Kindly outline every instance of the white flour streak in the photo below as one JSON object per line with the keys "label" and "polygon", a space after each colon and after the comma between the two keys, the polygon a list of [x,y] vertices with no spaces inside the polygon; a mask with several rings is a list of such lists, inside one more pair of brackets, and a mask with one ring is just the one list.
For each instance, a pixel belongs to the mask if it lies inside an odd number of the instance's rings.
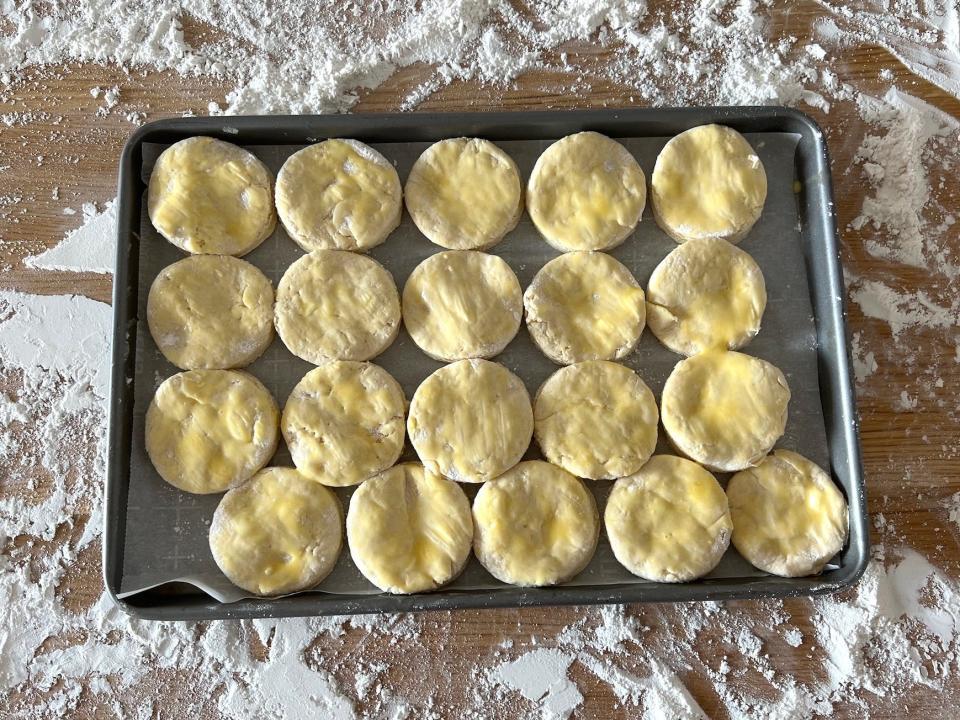
{"label": "white flour streak", "polygon": [[931,185],[928,175],[933,164],[952,169],[960,134],[960,122],[916,98],[893,88],[881,100],[865,95],[859,96],[858,105],[863,119],[871,125],[883,129],[883,134],[865,136],[855,157],[874,193],[865,197],[860,215],[851,223],[856,231],[870,225],[875,232],[865,240],[868,251],[877,256],[924,268],[933,259],[943,268],[946,258],[938,255],[940,235],[929,224],[924,215],[931,200]]}
{"label": "white flour streak", "polygon": [[706,720],[707,716],[677,676],[669,667],[656,660],[649,661],[650,674],[646,677],[639,677],[612,664],[609,660],[601,659],[587,653],[580,653],[577,658],[595,675],[611,687],[621,705],[643,709],[643,717],[652,720]]}
{"label": "white flour streak", "polygon": [[861,332],[853,333],[851,340],[851,355],[856,383],[858,387],[863,385],[866,382],[867,378],[877,371],[878,365],[873,351],[864,351],[861,344]]}
{"label": "white flour streak", "polygon": [[885,48],[898,59],[912,72],[939,86],[960,99],[960,10],[954,0],[935,2],[928,0],[896,0],[880,3],[870,1],[846,2],[841,5],[819,0],[821,5],[832,12],[837,21],[822,25],[825,39],[835,40],[840,39],[856,44],[874,43]]}
{"label": "white flour streak", "polygon": [[115,201],[109,201],[102,212],[85,213],[83,226],[68,232],[60,244],[37,255],[24,259],[24,265],[31,268],[51,270],[113,274],[115,266],[117,212]]}
{"label": "white flour streak", "polygon": [[827,652],[829,685],[824,689],[832,700],[865,690],[881,696],[896,693],[898,689],[917,684],[938,688],[956,671],[957,627],[960,603],[956,585],[914,551],[905,549],[898,552],[902,559],[885,570],[880,563],[872,563],[850,602],[841,602],[829,597],[813,601],[817,613],[812,623],[821,647]]}
{"label": "white flour streak", "polygon": [[110,342],[109,331],[112,315],[108,305],[77,296],[30,296],[18,293],[0,291],[0,359],[3,368],[35,368],[46,373],[89,386],[98,398],[106,399],[109,388],[109,356]]}
{"label": "white flour streak", "polygon": [[567,676],[567,671],[575,658],[554,649],[536,649],[496,668],[492,675],[493,681],[501,683],[517,691],[528,700],[536,704],[545,720],[556,718],[565,719],[581,704],[583,697],[575,685]]}
{"label": "white flour streak", "polygon": [[955,298],[952,305],[948,307],[938,304],[925,291],[907,292],[899,291],[879,281],[871,280],[858,280],[853,283],[850,293],[851,299],[858,304],[865,316],[882,320],[888,324],[895,340],[907,329],[947,329],[956,327],[960,321],[960,299]]}

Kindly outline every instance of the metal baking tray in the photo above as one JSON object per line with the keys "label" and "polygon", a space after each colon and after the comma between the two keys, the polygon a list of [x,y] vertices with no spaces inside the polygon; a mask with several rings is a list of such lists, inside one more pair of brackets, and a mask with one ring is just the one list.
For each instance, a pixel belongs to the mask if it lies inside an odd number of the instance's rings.
{"label": "metal baking tray", "polygon": [[[717,107],[707,108],[535,112],[190,118],[155,122],[138,129],[127,142],[120,163],[117,258],[113,297],[114,320],[103,563],[106,589],[125,612],[144,619],[185,620],[322,615],[463,608],[707,600],[815,595],[850,586],[861,576],[869,557],[864,484],[845,323],[844,290],[837,241],[828,152],[821,129],[803,113],[782,107]],[[131,557],[148,574],[153,564],[143,549],[156,547],[157,561],[212,564],[205,541],[184,549],[172,536],[201,534],[220,496],[188,496],[164,485],[143,457],[143,409],[158,383],[178,369],[162,363],[145,327],[145,298],[155,271],[183,256],[151,229],[145,218],[146,176],[158,148],[190,136],[209,135],[249,148],[275,170],[283,158],[303,146],[330,137],[351,137],[374,145],[396,163],[403,182],[412,157],[428,144],[447,137],[476,136],[494,140],[518,160],[524,180],[535,155],[555,139],[583,130],[595,130],[622,141],[635,153],[649,179],[656,148],[683,130],[706,123],[727,124],[763,147],[763,133],[793,138],[792,162],[767,163],[768,174],[789,211],[759,222],[741,246],[756,257],[766,275],[770,300],[759,337],[743,350],[779,363],[789,375],[793,362],[808,369],[792,378],[791,420],[781,446],[796,449],[827,466],[849,502],[850,533],[847,545],[819,577],[786,579],[753,570],[731,547],[718,572],[686,584],[655,584],[616,570],[603,534],[595,568],[568,584],[549,588],[518,588],[483,579],[477,561],[453,587],[424,595],[394,596],[368,589],[348,592],[313,591],[275,599],[247,598],[222,603],[192,584],[173,581],[129,591]],[[646,209],[636,232],[614,254],[631,269],[644,288],[652,268],[672,246]],[[429,253],[441,250],[419,236],[406,215],[400,229],[371,254],[392,270],[399,290],[413,266]],[[490,250],[507,258],[525,287],[546,258],[556,255],[537,235],[527,216],[503,244]],[[426,360],[404,333],[378,361],[400,379],[409,400],[418,381],[440,363]],[[294,359],[276,339],[263,364],[250,367],[271,389],[281,407],[291,386],[310,366]],[[520,375],[532,393],[554,366],[543,358],[536,359],[524,327],[499,360]],[[665,350],[647,330],[637,352],[627,360],[659,395],[664,376],[680,357]],[[248,258],[275,282],[300,251],[279,226],[276,234]],[[589,483],[601,508],[610,484]],[[146,506],[133,506],[145,486],[157,493]],[[800,298],[799,308],[777,300],[780,286],[786,298]],[[352,568],[346,546],[343,554],[341,575]],[[289,465],[289,456],[281,446],[275,463]],[[797,325],[809,325],[809,339],[794,330]],[[538,457],[535,442],[527,457]],[[663,440],[657,452],[670,452]]]}

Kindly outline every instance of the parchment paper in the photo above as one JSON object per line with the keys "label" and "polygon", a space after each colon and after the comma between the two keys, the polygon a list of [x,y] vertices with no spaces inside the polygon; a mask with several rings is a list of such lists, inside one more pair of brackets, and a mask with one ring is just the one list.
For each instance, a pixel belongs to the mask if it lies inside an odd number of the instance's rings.
{"label": "parchment paper", "polygon": [[[210,519],[221,496],[193,496],[167,485],[154,470],[144,449],[144,415],[156,387],[178,370],[164,359],[149,334],[145,321],[147,292],[158,271],[184,256],[153,229],[147,217],[144,197],[141,231],[134,419],[121,596],[128,596],[171,581],[191,583],[224,603],[248,596],[221,575],[206,543]],[[783,370],[792,392],[787,430],[777,447],[795,450],[829,469],[828,449],[819,390],[816,354],[816,333],[801,243],[801,219],[794,188],[797,135],[775,133],[746,135],[764,163],[768,176],[768,196],[762,217],[740,247],[751,254],[763,270],[769,299],[760,334],[743,351],[770,361]],[[655,224],[648,206],[635,232],[611,253],[626,265],[645,288],[653,268],[676,245]],[[400,228],[370,254],[392,272],[399,291],[415,265],[441,249],[420,234],[405,213]],[[540,238],[526,213],[515,230],[491,251],[508,261],[525,289],[539,268],[559,254]],[[277,337],[265,354],[248,368],[271,390],[281,407],[293,387],[312,366],[289,353]],[[443,364],[425,356],[402,329],[398,338],[376,361],[397,378],[409,399],[422,379]],[[522,326],[517,336],[497,359],[523,379],[531,395],[557,367],[538,351]],[[638,349],[624,361],[644,378],[659,399],[665,379],[680,357],[663,348],[649,330],[645,330]],[[245,258],[260,268],[276,285],[285,269],[303,253],[278,224],[275,234]],[[615,560],[603,532],[591,565],[567,585],[650,584],[626,572]],[[346,546],[333,573],[312,592],[359,594],[380,593],[355,569]],[[524,183],[537,157],[553,141],[514,141],[497,143],[518,163]],[[392,143],[373,145],[395,164],[403,182],[413,162],[430,143]],[[668,138],[619,139],[633,153],[649,178],[657,154]],[[495,590],[502,586],[472,557],[464,573],[449,588]],[[762,577],[731,548],[709,578]],[[275,174],[288,156],[303,146],[249,146]],[[164,146],[144,145],[143,178],[147,181],[155,159]],[[596,496],[601,516],[612,482],[588,482]],[[292,465],[282,441],[272,465]],[[352,488],[337,490],[346,509]],[[661,431],[657,452],[671,452]],[[417,459],[408,442],[402,460]],[[541,457],[534,442],[525,457]],[[472,501],[477,487],[463,486]]]}

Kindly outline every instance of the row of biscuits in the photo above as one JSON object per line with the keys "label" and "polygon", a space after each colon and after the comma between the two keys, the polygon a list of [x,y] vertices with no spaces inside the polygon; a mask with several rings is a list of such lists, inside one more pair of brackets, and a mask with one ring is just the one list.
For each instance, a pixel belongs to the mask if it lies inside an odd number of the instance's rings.
{"label": "row of biscuits", "polygon": [[[277,174],[276,191],[269,169],[250,152],[229,143],[203,136],[181,140],[161,153],[152,171],[148,191],[148,213],[155,228],[175,246],[194,254],[245,255],[272,234],[278,217],[289,235],[305,250],[334,249],[365,252],[383,242],[399,224],[404,200],[415,225],[430,240],[446,249],[481,250],[495,245],[516,226],[524,206],[524,193],[516,163],[490,140],[457,137],[435,143],[416,160],[402,192],[399,176],[388,158],[357,140],[331,139],[307,147],[291,155]],[[619,143],[596,132],[581,132],[552,143],[538,159],[526,186],[526,206],[535,225],[546,241],[561,251],[608,250],[620,244],[631,233],[642,215],[647,195],[645,175],[632,154]],[[695,127],[670,140],[657,158],[650,185],[655,220],[677,243],[699,238],[722,238],[734,243],[744,237],[760,216],[767,190],[765,170],[748,142],[737,131],[717,125]]]}
{"label": "row of biscuits", "polygon": [[[472,505],[460,486],[417,463],[397,464],[363,484],[351,496],[345,524],[351,558],[364,577],[384,592],[403,594],[432,591],[453,581],[465,568],[471,549],[483,567],[501,582],[522,586],[549,586],[569,580],[584,570],[594,555],[600,532],[600,517],[593,494],[577,478],[551,463],[534,460],[520,463],[479,490]],[[732,476],[726,494],[714,476],[695,463],[672,455],[654,455],[638,473],[615,482],[602,517],[616,560],[635,576],[658,582],[687,582],[710,573],[732,542],[747,560],[764,571],[788,577],[815,574],[841,548],[846,536],[846,512],[841,495],[822,469],[793,452],[776,451],[755,467]],[[224,495],[214,515],[209,534],[210,549],[220,569],[235,585],[260,596],[276,596],[314,588],[330,574],[342,550],[344,521],[341,503],[329,489],[312,481],[294,469],[272,467]]]}
{"label": "row of biscuits", "polygon": [[394,464],[402,453],[405,432],[424,465],[450,480],[479,484],[499,477],[524,456],[534,436],[545,458],[578,477],[594,480],[617,479],[637,472],[655,451],[659,419],[674,447],[687,457],[717,472],[736,472],[757,464],[773,447],[785,430],[790,393],[781,371],[766,361],[733,351],[708,351],[678,363],[664,384],[661,417],[653,393],[637,373],[626,366],[607,361],[587,361],[560,368],[541,385],[532,403],[522,380],[499,363],[478,359],[458,361],[436,370],[418,386],[408,408],[401,386],[386,370],[370,362],[331,361],[307,373],[291,392],[281,415],[270,392],[251,374],[233,370],[196,370],[179,373],[161,383],[146,412],[146,450],[162,479],[180,490],[200,494],[220,493],[249,479],[275,452],[281,431],[297,469],[315,481],[333,487],[357,485]]}
{"label": "row of biscuits", "polygon": [[168,360],[182,369],[223,369],[247,366],[263,353],[272,341],[274,326],[285,346],[296,356],[318,365],[335,359],[368,360],[382,353],[396,338],[401,320],[417,346],[432,358],[449,362],[461,359],[494,357],[515,337],[524,316],[531,338],[544,354],[559,365],[594,359],[621,359],[633,351],[647,325],[667,348],[689,357],[712,347],[741,348],[758,332],[766,303],[765,283],[758,265],[747,253],[722,240],[704,239],[683,243],[664,258],[651,275],[646,295],[630,271],[612,256],[599,252],[570,251],[546,263],[523,294],[516,275],[502,258],[477,251],[442,251],[421,262],[406,280],[401,298],[389,272],[369,257],[343,251],[317,250],[298,258],[282,276],[275,295],[268,278],[253,265],[231,256],[195,255],[166,266],[155,279],[148,295],[147,322],[155,343]]}

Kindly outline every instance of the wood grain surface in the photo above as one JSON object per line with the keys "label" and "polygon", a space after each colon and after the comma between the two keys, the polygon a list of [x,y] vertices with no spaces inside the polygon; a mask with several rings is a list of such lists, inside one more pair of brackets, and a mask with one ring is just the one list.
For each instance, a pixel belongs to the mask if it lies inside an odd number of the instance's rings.
{"label": "wood grain surface", "polygon": [[[123,111],[141,110],[149,121],[190,111],[204,115],[209,100],[223,100],[227,88],[211,80],[87,65],[36,71],[36,83],[24,83],[0,102],[0,113],[34,113],[32,123],[0,128],[0,175],[0,288],[45,294],[74,293],[109,302],[112,279],[106,275],[37,271],[24,267],[21,259],[60,242],[64,232],[81,224],[81,214],[65,215],[62,209],[93,201],[102,204],[115,196],[117,162],[122,145],[134,127],[119,111],[96,117],[101,102],[90,95],[91,86],[121,86]],[[915,548],[953,578],[960,578],[958,527],[948,521],[944,502],[960,489],[960,444],[956,419],[960,398],[960,362],[948,362],[956,354],[957,328],[919,329],[895,340],[887,323],[865,317],[853,303],[848,305],[850,330],[861,348],[875,352],[879,368],[859,388],[858,398],[870,512],[885,531],[874,530],[874,542]],[[314,661],[349,686],[361,655],[381,657],[391,664],[383,684],[413,701],[433,690],[434,708],[453,717],[474,703],[461,679],[474,673],[478,661],[507,639],[519,647],[549,640],[585,613],[581,607],[426,613],[421,637],[413,646],[381,644],[355,629],[314,649]],[[854,103],[838,102],[828,114],[804,107],[825,129],[832,161],[846,278],[875,278],[904,291],[925,290],[933,301],[949,305],[958,297],[958,282],[929,271],[880,260],[864,250],[862,234],[851,229],[869,187],[854,156],[865,135],[878,130],[864,125]],[[571,94],[568,76],[532,72],[505,89],[458,82],[429,97],[416,110],[430,111],[616,107],[645,104],[634,92],[599,78]],[[859,90],[879,97],[893,84],[960,119],[960,101],[910,74],[880,47],[849,47],[833,70]],[[131,689],[129,699],[151,695],[196,717],[216,717],[216,698],[168,669]],[[868,696],[872,717],[943,716],[944,708],[960,704],[960,678],[954,676],[946,695],[918,686],[903,697]],[[353,112],[395,111],[404,96],[432,73],[429,67],[403,68],[378,89],[363,93]],[[98,545],[86,550],[79,567],[67,575],[62,593],[79,613],[92,605],[102,592]],[[635,717],[616,702],[611,688],[576,663],[569,672],[586,697],[577,717]],[[772,636],[763,650],[775,656],[778,667],[809,683],[824,676],[823,659],[806,647],[794,648]],[[808,38],[819,10],[805,1],[774,13],[772,33]],[[636,606],[628,611],[655,632],[681,633],[684,611],[670,606]],[[712,681],[692,670],[680,675],[695,698],[712,717],[725,717]],[[735,648],[721,648],[719,628],[706,626],[696,641],[702,658],[714,668],[727,653],[735,664]],[[585,41],[566,47],[582,66],[599,67],[607,60],[606,50]],[[784,611],[805,636],[811,634],[811,602],[801,599],[783,602]],[[768,603],[728,602],[727,612],[760,618],[769,617]],[[937,195],[959,207],[960,179],[954,174],[944,177]],[[762,697],[766,683],[753,671],[729,676]],[[953,252],[960,252],[959,223],[948,238]],[[90,716],[107,715],[110,708],[89,707]],[[530,705],[517,701],[516,716],[528,714]],[[900,394],[916,399],[916,407],[905,408]],[[883,69],[893,72],[893,81],[879,79]],[[841,702],[836,715],[846,714]]]}

